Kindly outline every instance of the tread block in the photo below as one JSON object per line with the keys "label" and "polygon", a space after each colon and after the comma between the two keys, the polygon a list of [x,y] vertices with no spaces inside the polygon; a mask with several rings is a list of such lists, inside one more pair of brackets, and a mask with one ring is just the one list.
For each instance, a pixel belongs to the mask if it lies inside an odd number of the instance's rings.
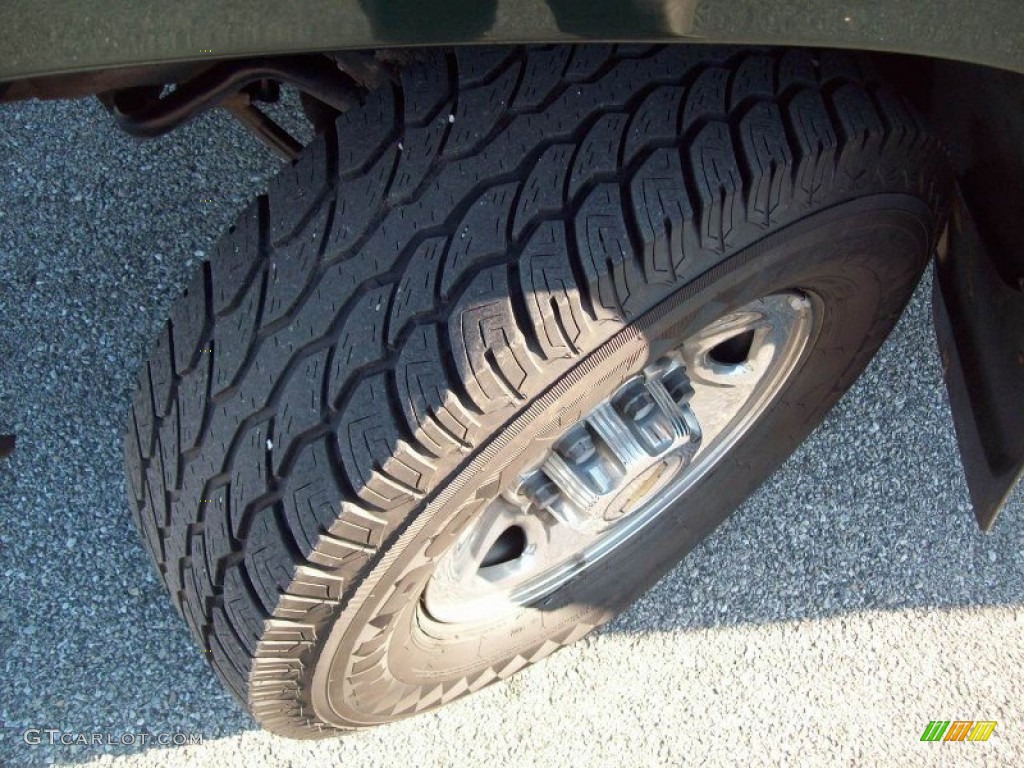
{"label": "tread block", "polygon": [[600,70],[608,64],[612,56],[614,47],[607,44],[584,44],[573,47],[564,76],[568,82],[579,82],[588,80],[597,75]]}
{"label": "tread block", "polygon": [[571,49],[566,46],[556,46],[545,49],[530,49],[527,53],[523,81],[513,102],[513,106],[517,111],[534,110],[540,107],[562,83],[562,74],[569,59]]}
{"label": "tread block", "polygon": [[213,610],[212,617],[213,632],[209,634],[208,639],[214,668],[218,675],[232,693],[244,704],[246,700],[246,685],[252,666],[252,660],[239,640],[230,621],[222,608],[218,607]]}
{"label": "tread block", "polygon": [[879,164],[884,130],[882,121],[865,90],[857,84],[849,83],[840,87],[832,93],[831,99],[842,136],[842,147],[837,166],[840,176],[846,186],[853,187],[864,177],[872,173]]}
{"label": "tread block", "polygon": [[235,539],[245,538],[243,528],[246,517],[246,509],[253,502],[268,491],[267,461],[269,432],[269,421],[260,421],[250,427],[240,441],[234,459],[230,487],[231,532]]}
{"label": "tread block", "polygon": [[132,394],[132,406],[131,410],[136,428],[138,455],[144,461],[152,457],[153,453],[154,425],[154,411],[148,365],[145,365],[136,380],[136,386]]}
{"label": "tread block", "polygon": [[326,140],[323,136],[314,139],[299,158],[272,180],[268,192],[270,219],[270,234],[272,242],[277,242],[294,233],[323,195],[331,171]]}
{"label": "tread block", "polygon": [[575,221],[576,246],[588,284],[593,308],[597,319],[620,321],[637,308],[633,293],[641,278],[636,267],[633,249],[623,216],[622,203],[618,185],[600,184],[587,195],[579,209]]}
{"label": "tread block", "polygon": [[280,473],[283,460],[288,455],[294,441],[301,435],[322,423],[322,412],[321,394],[324,390],[325,368],[329,350],[325,349],[304,359],[297,369],[289,378],[280,396],[277,414],[274,420],[274,428],[273,447],[270,451],[276,472]]}
{"label": "tread block", "polygon": [[762,99],[772,99],[775,95],[774,75],[775,65],[775,60],[767,54],[753,54],[743,60],[733,74],[730,89],[729,103],[730,109],[737,109],[745,100],[753,98]]}
{"label": "tread block", "polygon": [[177,393],[180,424],[180,451],[190,451],[199,444],[205,412],[208,401],[208,393],[212,364],[212,353],[200,352],[199,362],[179,383]]}
{"label": "tread block", "polygon": [[157,440],[160,462],[162,489],[165,494],[172,493],[177,487],[177,477],[179,461],[179,422],[177,401],[172,401],[169,414],[165,417],[160,425],[157,435]]}
{"label": "tread block", "polygon": [[328,529],[337,519],[344,496],[333,479],[331,461],[324,438],[316,440],[303,447],[296,460],[282,491],[282,505],[286,521],[303,555],[308,558],[316,548],[320,535]]}
{"label": "tread block", "polygon": [[819,83],[824,85],[837,80],[854,81],[860,80],[863,75],[855,55],[848,51],[830,50],[826,49],[819,52]]}
{"label": "tread block", "polygon": [[397,145],[392,142],[365,174],[344,182],[345,192],[339,196],[335,204],[335,218],[324,255],[330,260],[347,255],[354,244],[367,233],[367,229],[387,196],[390,182],[398,154]]}
{"label": "tread block", "polygon": [[487,190],[470,206],[461,221],[455,228],[446,253],[441,283],[441,297],[449,300],[455,288],[465,276],[475,274],[483,263],[505,255],[509,245],[507,239],[508,223],[518,184],[513,183],[498,186]]}
{"label": "tread block", "polygon": [[778,76],[778,92],[785,92],[788,88],[796,86],[817,86],[817,80],[815,59],[809,52],[802,50],[786,50],[777,64]]}
{"label": "tread block", "polygon": [[218,322],[214,329],[211,346],[213,363],[213,393],[218,393],[232,385],[238,376],[252,344],[264,288],[263,279],[250,282],[237,308]]}
{"label": "tread block", "polygon": [[510,60],[520,58],[522,49],[514,46],[489,46],[485,47],[457,48],[455,54],[457,65],[458,82],[460,90],[479,85],[493,78],[504,68],[508,67]]}
{"label": "tread block", "polygon": [[[145,474],[144,491],[146,495],[146,505],[140,514],[140,518],[146,527],[148,534],[147,538],[151,548],[158,556],[158,563],[163,564],[166,558],[163,548],[163,539],[164,531],[169,524],[169,509],[163,487],[163,483],[161,475],[161,461],[159,455],[145,466]],[[149,520],[146,519],[148,512]]]}
{"label": "tread block", "polygon": [[729,70],[722,67],[709,67],[701,72],[687,92],[680,127],[680,135],[684,134],[700,122],[710,119],[723,119],[726,115],[727,94],[730,75]]}
{"label": "tread block", "polygon": [[421,127],[407,127],[402,135],[399,158],[394,180],[388,193],[388,204],[395,205],[410,198],[423,182],[433,167],[448,127],[447,119],[436,119]]}
{"label": "tread block", "polygon": [[143,460],[140,454],[140,449],[134,405],[129,412],[125,433],[123,456],[127,492],[133,516],[138,524],[138,515],[145,498]]}
{"label": "tread block", "polygon": [[630,195],[631,211],[640,233],[640,240],[643,245],[642,257],[644,274],[647,281],[669,283],[676,279],[676,268],[684,259],[684,232],[687,226],[692,228],[694,216],[684,178],[678,152],[671,149],[659,149],[654,151],[633,176],[630,183]]}
{"label": "tread block", "polygon": [[261,325],[265,326],[284,317],[293,306],[309,283],[318,264],[330,206],[322,205],[314,216],[302,229],[298,237],[274,249],[269,260],[266,289],[266,296]]}
{"label": "tread block", "polygon": [[166,417],[172,400],[173,368],[171,329],[169,324],[166,324],[157,340],[154,350],[149,362],[149,374],[153,404],[154,415],[159,418]]}
{"label": "tread block", "polygon": [[[492,134],[500,118],[506,113],[513,98],[523,63],[517,59],[492,82],[460,93],[446,143],[442,154],[448,158],[473,152]],[[460,59],[460,77],[462,64]]]}
{"label": "tread block", "polygon": [[601,116],[589,130],[581,143],[575,156],[569,183],[568,193],[570,198],[575,198],[583,188],[599,180],[606,180],[614,177],[618,169],[618,159],[625,129],[630,116],[620,113],[612,113]]}
{"label": "tread block", "polygon": [[285,592],[291,582],[298,564],[290,551],[287,543],[291,536],[280,523],[275,506],[265,506],[255,511],[245,544],[244,565],[260,603],[267,614],[272,613],[278,602],[280,595]]}
{"label": "tread block", "polygon": [[265,198],[256,200],[245,209],[236,223],[218,242],[213,250],[210,260],[214,313],[220,315],[234,305],[244,293],[250,289],[250,283],[259,265],[259,258],[262,252],[260,229],[261,213]]}
{"label": "tread block", "polygon": [[721,253],[734,241],[734,234],[743,218],[742,203],[742,181],[733,150],[729,127],[726,123],[716,121],[706,124],[695,136],[688,150],[690,164],[695,188],[700,205],[700,238],[702,247]]}
{"label": "tread block", "polygon": [[388,344],[394,346],[399,334],[412,318],[431,312],[435,308],[436,302],[439,267],[447,242],[446,237],[435,237],[423,241],[414,250],[401,280],[396,288],[388,322]]}
{"label": "tread block", "polygon": [[747,216],[749,221],[764,227],[776,221],[782,208],[787,205],[792,195],[792,178],[790,172],[793,163],[793,159],[781,114],[776,104],[757,103],[742,117],[737,131],[744,158],[751,178],[747,195]]}
{"label": "tread block", "polygon": [[205,542],[206,570],[213,578],[215,584],[225,559],[233,557],[238,550],[238,546],[232,536],[231,530],[230,489],[222,484],[205,491],[204,538]]}
{"label": "tread block", "polygon": [[224,613],[234,628],[236,636],[250,655],[255,654],[259,642],[265,630],[266,622],[264,610],[243,577],[243,570],[239,564],[226,570],[224,578],[222,601]]}
{"label": "tread block", "polygon": [[376,374],[363,380],[355,389],[341,413],[337,430],[337,440],[339,453],[346,477],[358,496],[374,507],[389,508],[416,496],[415,487],[408,484],[408,478],[395,471],[398,463],[395,459],[399,442],[399,429],[392,412],[385,374]]}
{"label": "tread block", "polygon": [[207,318],[207,268],[205,263],[195,274],[179,300],[172,305],[170,316],[174,337],[174,370],[180,376],[190,371],[194,360],[200,357],[198,350],[203,336]]}
{"label": "tread block", "polygon": [[[410,135],[408,127],[412,125],[422,125],[435,120],[438,111],[444,103],[452,98],[449,82],[449,68],[447,57],[441,50],[429,49],[423,52],[424,59],[419,65],[403,68],[400,76],[402,85],[403,115],[406,126],[406,136]],[[446,114],[443,121],[435,121],[441,123],[446,122]]]}
{"label": "tread block", "polygon": [[471,431],[476,424],[453,390],[443,367],[440,363],[442,354],[435,329],[430,326],[417,326],[408,337],[399,355],[394,374],[405,421],[417,443],[435,456],[443,456],[452,451],[467,451],[471,443]]}
{"label": "tread block", "polygon": [[449,338],[456,366],[470,396],[480,409],[491,410],[497,406],[513,404],[525,398],[531,391],[528,381],[535,368],[527,351],[525,340],[515,321],[509,297],[507,274],[504,267],[492,267],[478,272],[452,312],[457,321],[449,326]]}
{"label": "tread block", "polygon": [[393,286],[387,285],[371,289],[358,298],[339,331],[331,359],[327,385],[327,390],[332,407],[351,381],[352,374],[360,368],[382,359],[385,355],[384,333]]}
{"label": "tread block", "polygon": [[832,184],[835,173],[835,155],[837,144],[837,137],[820,92],[812,89],[804,89],[795,95],[789,105],[788,114],[791,127],[798,144],[797,165],[795,176],[795,191],[807,205],[815,203],[826,188]]}
{"label": "tread block", "polygon": [[580,293],[570,266],[566,259],[567,247],[564,228],[561,223],[543,222],[529,239],[523,249],[519,264],[520,288],[525,299],[534,331],[547,360],[577,356],[583,348],[580,338],[587,326],[581,303]]}
{"label": "tread block", "polygon": [[524,231],[529,224],[538,218],[557,215],[565,209],[565,201],[564,196],[569,167],[575,148],[572,144],[557,144],[546,149],[532,168],[519,196],[513,223],[513,238],[517,240],[522,237]]}
{"label": "tread block", "polygon": [[347,110],[335,122],[336,140],[337,172],[344,179],[349,179],[371,164],[377,162],[379,155],[397,139],[396,93],[392,87],[386,86],[369,92],[360,108]]}
{"label": "tread block", "polygon": [[634,162],[643,151],[648,151],[649,144],[652,140],[669,141],[679,138],[679,124],[682,101],[685,92],[682,87],[665,85],[658,87],[646,96],[632,117],[626,137],[624,161],[627,165]]}
{"label": "tread block", "polygon": [[193,531],[188,547],[190,562],[190,566],[186,574],[186,599],[192,606],[193,611],[199,619],[201,630],[207,627],[208,604],[215,597],[214,581],[215,571],[209,571],[205,532],[201,531]]}

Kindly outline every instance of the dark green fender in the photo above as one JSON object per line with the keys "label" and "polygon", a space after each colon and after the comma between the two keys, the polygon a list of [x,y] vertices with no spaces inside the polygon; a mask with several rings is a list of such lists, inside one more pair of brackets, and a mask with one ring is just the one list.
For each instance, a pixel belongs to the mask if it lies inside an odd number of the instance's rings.
{"label": "dark green fender", "polygon": [[693,0],[293,0],[87,0],[4,0],[0,5],[0,80],[126,65],[301,51],[478,42],[550,42],[586,39],[604,41],[690,41],[821,46],[902,52],[969,61],[1024,72],[1024,2],[1020,0]]}

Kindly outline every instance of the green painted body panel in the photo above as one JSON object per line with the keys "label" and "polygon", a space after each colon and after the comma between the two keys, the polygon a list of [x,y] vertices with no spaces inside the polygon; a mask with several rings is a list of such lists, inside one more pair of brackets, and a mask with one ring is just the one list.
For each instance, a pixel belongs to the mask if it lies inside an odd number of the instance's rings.
{"label": "green painted body panel", "polygon": [[3,0],[0,9],[0,80],[128,65],[289,52],[433,44],[580,41],[680,41],[821,46],[902,52],[969,61],[1024,72],[1024,0],[689,0],[355,0],[171,0]]}

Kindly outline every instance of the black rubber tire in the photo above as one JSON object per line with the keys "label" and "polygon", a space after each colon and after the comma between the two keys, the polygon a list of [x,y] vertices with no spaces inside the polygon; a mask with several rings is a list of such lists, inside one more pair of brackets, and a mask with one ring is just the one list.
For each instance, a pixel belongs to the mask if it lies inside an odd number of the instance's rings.
{"label": "black rubber tire", "polygon": [[[900,315],[943,224],[950,177],[942,150],[899,97],[865,76],[854,58],[841,53],[678,47],[553,46],[430,51],[304,151],[228,232],[175,306],[140,377],[125,438],[126,476],[135,520],[176,606],[227,688],[271,731],[304,738],[386,721],[436,706],[514,672],[614,615],[720,521],[785,458],[856,377]],[[464,652],[458,637],[429,649],[393,621],[418,601],[417,583],[469,513],[466,506],[507,468],[508,458],[554,413],[580,406],[619,372],[691,322],[776,286],[805,286],[821,303],[817,341],[791,390],[730,457],[727,481],[717,470],[693,492],[703,512],[696,518],[674,513],[628,546],[618,561],[593,570],[550,599],[513,643],[507,632]],[[431,683],[422,682],[423,664],[436,666]]]}

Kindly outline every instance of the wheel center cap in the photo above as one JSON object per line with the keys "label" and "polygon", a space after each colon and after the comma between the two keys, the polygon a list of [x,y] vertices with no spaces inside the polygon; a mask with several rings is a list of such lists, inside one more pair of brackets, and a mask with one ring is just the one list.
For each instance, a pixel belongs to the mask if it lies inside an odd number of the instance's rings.
{"label": "wheel center cap", "polygon": [[515,501],[525,498],[563,523],[584,533],[599,533],[637,509],[675,473],[666,471],[670,467],[677,471],[688,463],[699,447],[701,439],[700,426],[687,401],[693,391],[681,366],[640,375],[623,384],[611,398],[594,409],[561,438],[539,468],[523,476]]}

